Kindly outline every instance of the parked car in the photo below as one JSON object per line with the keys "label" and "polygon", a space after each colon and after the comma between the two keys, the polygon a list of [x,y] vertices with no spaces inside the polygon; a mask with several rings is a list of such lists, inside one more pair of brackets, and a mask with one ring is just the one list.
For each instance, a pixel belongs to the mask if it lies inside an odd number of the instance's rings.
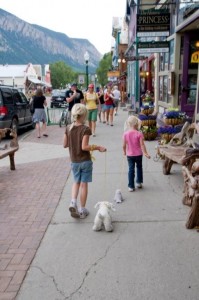
{"label": "parked car", "polygon": [[32,115],[30,111],[30,106],[29,102],[24,94],[16,88],[8,86],[0,85],[0,129],[7,128],[15,129],[17,133],[19,128],[30,127],[34,128],[36,126],[35,125],[32,120]]}
{"label": "parked car", "polygon": [[53,90],[52,92],[52,96],[50,102],[51,100],[50,105],[51,108],[55,107],[59,107],[58,108],[62,106],[62,105],[66,103],[66,99],[65,94],[66,94],[66,90],[60,90],[56,89],[58,90]]}

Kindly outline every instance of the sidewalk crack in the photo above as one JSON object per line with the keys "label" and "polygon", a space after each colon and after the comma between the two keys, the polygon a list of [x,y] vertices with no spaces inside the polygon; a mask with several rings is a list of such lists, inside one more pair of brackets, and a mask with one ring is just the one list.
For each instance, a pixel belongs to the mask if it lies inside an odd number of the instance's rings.
{"label": "sidewalk crack", "polygon": [[68,296],[63,300],[72,299],[73,295],[75,295],[83,286],[87,278],[91,272],[93,268],[97,266],[107,255],[110,250],[113,246],[113,245],[117,243],[120,238],[120,237],[125,231],[128,226],[128,223],[117,237],[107,248],[102,256],[100,257],[92,264],[91,265],[85,273],[84,277],[83,277],[82,281],[75,291],[74,291]]}

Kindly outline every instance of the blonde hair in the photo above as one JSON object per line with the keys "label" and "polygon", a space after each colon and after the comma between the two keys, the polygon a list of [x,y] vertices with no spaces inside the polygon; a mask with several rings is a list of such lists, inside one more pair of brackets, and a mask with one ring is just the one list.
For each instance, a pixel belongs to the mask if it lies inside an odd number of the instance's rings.
{"label": "blonde hair", "polygon": [[79,104],[75,104],[72,108],[71,112],[72,116],[72,121],[75,122],[79,119],[82,118],[83,124],[86,121],[87,117],[87,109],[84,104],[77,103]]}
{"label": "blonde hair", "polygon": [[141,125],[141,121],[135,116],[129,116],[127,120],[125,122],[124,126],[124,130],[128,130],[133,128],[140,129]]}

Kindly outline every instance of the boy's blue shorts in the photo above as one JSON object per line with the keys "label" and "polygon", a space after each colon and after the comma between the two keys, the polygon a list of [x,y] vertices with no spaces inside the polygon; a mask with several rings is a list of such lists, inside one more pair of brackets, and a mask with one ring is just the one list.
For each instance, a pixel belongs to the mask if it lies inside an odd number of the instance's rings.
{"label": "boy's blue shorts", "polygon": [[74,180],[74,181],[78,183],[83,182],[92,182],[92,178],[93,162],[89,160],[90,161],[86,161],[78,163],[72,162],[71,165],[71,169],[73,174]]}

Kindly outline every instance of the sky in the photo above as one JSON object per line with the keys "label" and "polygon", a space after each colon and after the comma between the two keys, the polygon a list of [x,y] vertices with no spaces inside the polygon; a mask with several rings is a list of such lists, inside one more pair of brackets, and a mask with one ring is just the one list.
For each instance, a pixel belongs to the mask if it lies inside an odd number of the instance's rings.
{"label": "sky", "polygon": [[0,0],[0,8],[31,24],[39,25],[54,31],[64,33],[71,38],[79,38],[88,39],[102,55],[103,54],[110,52],[113,38],[112,37],[112,17],[125,17],[126,0],[54,0],[10,0]]}

